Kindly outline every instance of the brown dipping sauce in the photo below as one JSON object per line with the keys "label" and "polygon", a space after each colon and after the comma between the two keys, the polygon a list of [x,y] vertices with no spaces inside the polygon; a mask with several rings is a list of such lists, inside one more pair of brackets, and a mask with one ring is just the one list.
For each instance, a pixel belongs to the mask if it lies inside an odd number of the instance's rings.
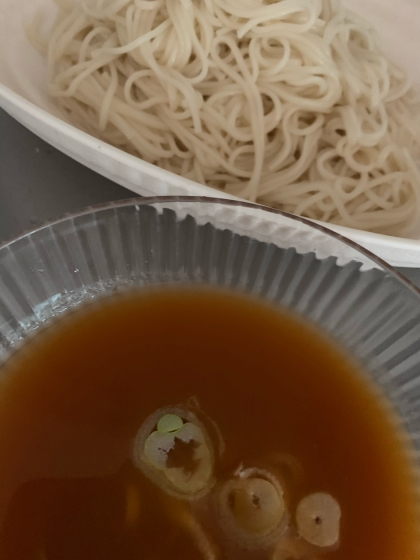
{"label": "brown dipping sauce", "polygon": [[[303,320],[247,296],[210,289],[166,288],[112,296],[77,310],[56,321],[33,338],[3,366],[0,388],[0,558],[6,560],[214,560],[247,558],[282,560],[414,560],[419,559],[416,493],[409,450],[390,407],[341,349]],[[183,498],[159,483],[161,479],[135,465],[133,450],[139,430],[156,411],[168,407],[182,417],[184,424],[197,422],[205,435],[201,442],[205,459],[211,462],[211,471],[203,469],[204,488],[197,499]],[[260,469],[283,490],[284,509],[275,503],[275,512],[285,510],[279,529],[254,542],[243,542],[227,530],[219,503],[225,487],[248,469]],[[333,496],[341,510],[339,542],[326,549],[308,546],[296,528],[296,511],[302,499],[318,491]],[[179,437],[178,448],[185,447],[195,468],[191,449]],[[184,459],[171,455],[173,466]],[[152,418],[149,430],[158,430]],[[225,502],[233,508],[232,495]],[[280,551],[278,540],[287,544]]]}

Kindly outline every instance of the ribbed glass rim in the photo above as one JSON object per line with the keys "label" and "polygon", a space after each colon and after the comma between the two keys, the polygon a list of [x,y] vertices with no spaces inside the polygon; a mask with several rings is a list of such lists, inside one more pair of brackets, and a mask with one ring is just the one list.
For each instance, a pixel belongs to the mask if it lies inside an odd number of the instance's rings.
{"label": "ribbed glass rim", "polygon": [[420,288],[408,279],[391,265],[384,260],[355,242],[328,228],[306,218],[299,216],[274,208],[250,202],[232,200],[224,198],[196,196],[181,196],[174,196],[133,197],[89,206],[77,211],[67,213],[55,219],[49,220],[31,229],[25,231],[5,241],[0,243],[0,255],[6,248],[10,248],[16,243],[46,228],[51,227],[63,222],[105,210],[116,209],[131,206],[145,206],[162,203],[187,203],[210,204],[218,204],[230,207],[255,209],[264,212],[283,216],[293,221],[301,223],[312,229],[332,238],[365,256],[391,275],[406,288],[413,292],[420,299]]}

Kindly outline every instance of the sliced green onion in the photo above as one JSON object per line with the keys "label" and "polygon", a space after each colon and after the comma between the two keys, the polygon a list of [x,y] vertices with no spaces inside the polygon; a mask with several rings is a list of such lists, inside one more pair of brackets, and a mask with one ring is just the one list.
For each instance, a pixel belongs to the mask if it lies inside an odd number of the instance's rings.
{"label": "sliced green onion", "polygon": [[339,504],[331,495],[324,493],[314,493],[302,499],[297,507],[296,516],[296,520],[300,536],[308,542],[319,547],[329,547],[333,546],[338,542],[340,534],[340,526],[341,510]]}
{"label": "sliced green onion", "polygon": [[135,465],[142,470],[145,475],[167,493],[183,499],[191,500],[197,498],[207,492],[213,485],[214,452],[212,443],[204,426],[190,410],[171,407],[167,407],[157,411],[147,418],[137,433],[133,447],[133,460]]}
{"label": "sliced green onion", "polygon": [[157,431],[161,433],[171,433],[175,432],[180,429],[183,425],[183,421],[181,417],[177,415],[173,414],[166,414],[160,418],[157,424]]}

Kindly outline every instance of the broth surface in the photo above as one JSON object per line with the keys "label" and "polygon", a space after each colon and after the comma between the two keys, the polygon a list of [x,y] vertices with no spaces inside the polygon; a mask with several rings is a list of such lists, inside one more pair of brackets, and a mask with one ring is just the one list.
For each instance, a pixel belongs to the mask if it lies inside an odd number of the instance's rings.
{"label": "broth surface", "polygon": [[[215,456],[215,478],[225,479],[241,466],[281,469],[287,507],[292,525],[298,502],[309,493],[326,492],[334,496],[341,508],[340,546],[311,554],[309,560],[418,560],[416,503],[409,452],[390,409],[344,352],[306,322],[249,297],[206,289],[161,289],[113,296],[73,312],[35,336],[5,364],[0,389],[0,558],[6,560],[192,560],[204,558],[191,527],[196,515],[192,503],[167,494],[134,465],[132,458],[134,438],[147,417],[160,408],[182,405],[200,407],[214,442],[213,421],[224,443],[224,452]],[[219,521],[211,519],[208,532],[214,550],[206,560],[253,556],[258,559],[273,558],[273,550],[231,550],[210,527]]]}

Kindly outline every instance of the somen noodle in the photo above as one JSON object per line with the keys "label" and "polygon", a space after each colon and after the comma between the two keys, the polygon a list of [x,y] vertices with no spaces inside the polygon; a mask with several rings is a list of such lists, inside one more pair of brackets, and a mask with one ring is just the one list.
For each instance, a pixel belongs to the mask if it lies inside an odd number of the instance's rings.
{"label": "somen noodle", "polygon": [[58,18],[48,44],[49,90],[74,124],[115,146],[177,174],[242,197],[314,219],[389,234],[410,235],[420,219],[420,177],[415,163],[420,154],[419,102],[404,72],[384,56],[372,26],[333,0],[101,0],[60,0]]}

